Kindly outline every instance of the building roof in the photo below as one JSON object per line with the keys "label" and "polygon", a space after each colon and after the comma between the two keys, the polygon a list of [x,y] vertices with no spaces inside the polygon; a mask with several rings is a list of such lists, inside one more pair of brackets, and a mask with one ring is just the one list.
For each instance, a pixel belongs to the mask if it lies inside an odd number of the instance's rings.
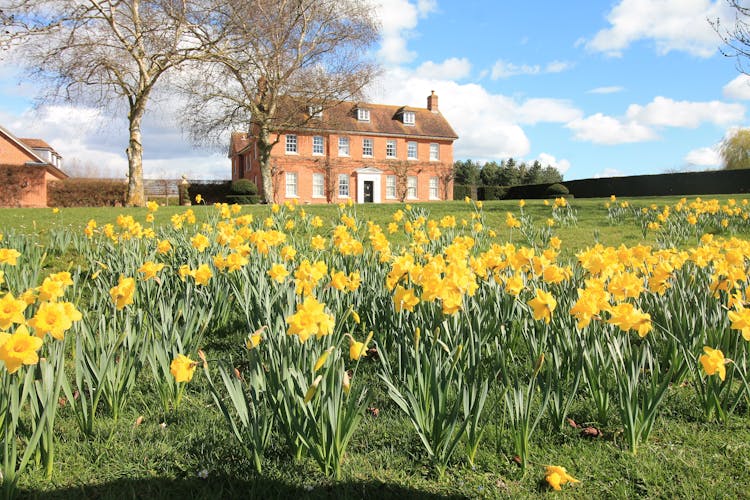
{"label": "building roof", "polygon": [[243,132],[232,132],[230,140],[230,144],[228,156],[230,157],[238,153],[247,148],[250,144],[250,140],[247,133]]}
{"label": "building roof", "polygon": [[[382,135],[455,140],[459,137],[439,111],[434,112],[428,109],[394,105],[344,102],[323,110],[321,118],[313,118],[309,120],[302,126],[291,129],[302,131],[317,131],[333,133],[349,132],[364,135]],[[403,114],[406,110],[415,113],[415,125],[407,125],[403,123]],[[370,121],[359,121],[356,113],[359,108],[369,110],[370,114]],[[305,109],[299,111],[306,114],[309,110]]]}
{"label": "building roof", "polygon": [[45,141],[41,139],[35,138],[19,138],[20,141],[30,148],[35,149],[48,149],[54,151],[54,149]]}
{"label": "building roof", "polygon": [[60,179],[69,177],[57,167],[46,161],[35,152],[34,149],[46,149],[54,153],[59,157],[61,156],[51,146],[41,139],[22,139],[18,138],[4,127],[0,126],[0,134],[4,136],[10,141],[15,144],[33,160],[26,163],[29,166],[42,166],[53,175]]}
{"label": "building roof", "polygon": [[[343,102],[328,106],[321,106],[323,115],[317,118],[310,115],[311,110],[308,104],[288,97],[279,103],[277,123],[273,128],[281,133],[289,132],[335,134],[350,134],[454,141],[458,138],[457,134],[438,110],[435,103],[435,110],[407,106],[376,104],[357,102]],[[249,147],[251,140],[248,133],[234,132],[231,136],[228,157],[241,153]],[[359,108],[369,110],[369,121],[359,121],[357,112]],[[404,124],[403,112],[414,112],[414,125]],[[433,91],[432,97],[437,98]]]}
{"label": "building roof", "polygon": [[40,163],[46,163],[38,154],[34,152],[30,146],[29,146],[6,129],[0,125],[0,133],[17,146],[34,160]]}

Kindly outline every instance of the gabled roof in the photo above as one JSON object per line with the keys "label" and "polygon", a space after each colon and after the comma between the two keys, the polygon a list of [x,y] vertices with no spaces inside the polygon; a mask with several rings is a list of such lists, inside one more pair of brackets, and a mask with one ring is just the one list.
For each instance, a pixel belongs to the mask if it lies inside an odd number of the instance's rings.
{"label": "gabled roof", "polygon": [[35,138],[20,138],[18,139],[31,149],[44,149],[49,150],[57,154],[57,152],[45,141],[41,139]]}
{"label": "gabled roof", "polygon": [[17,146],[29,156],[30,160],[26,165],[36,167],[43,167],[52,175],[61,179],[67,178],[69,176],[59,169],[59,168],[40,157],[33,149],[45,149],[50,151],[59,157],[61,156],[51,146],[41,139],[22,139],[18,138],[5,128],[0,125],[0,135],[3,135],[9,141]]}

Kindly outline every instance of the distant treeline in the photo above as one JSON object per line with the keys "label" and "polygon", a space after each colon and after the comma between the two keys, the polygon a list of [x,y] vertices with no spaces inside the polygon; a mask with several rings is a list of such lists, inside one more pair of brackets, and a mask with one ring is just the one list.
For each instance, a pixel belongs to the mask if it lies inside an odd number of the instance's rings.
{"label": "distant treeline", "polygon": [[487,162],[482,165],[470,159],[454,162],[455,184],[470,186],[507,186],[537,184],[548,184],[562,182],[563,176],[557,169],[551,166],[543,166],[538,160],[529,165],[525,162],[517,163],[512,157],[499,163],[492,161]]}

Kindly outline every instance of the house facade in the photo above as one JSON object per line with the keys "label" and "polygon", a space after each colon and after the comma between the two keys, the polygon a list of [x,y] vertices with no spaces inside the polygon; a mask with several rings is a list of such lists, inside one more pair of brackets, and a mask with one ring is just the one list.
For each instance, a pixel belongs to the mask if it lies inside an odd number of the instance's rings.
{"label": "house facade", "polygon": [[[300,110],[302,126],[279,131],[278,142],[272,147],[270,163],[276,202],[296,200],[301,203],[337,203],[351,200],[357,203],[452,200],[453,143],[458,137],[438,108],[438,96],[432,91],[425,108],[362,103],[343,103],[324,109],[311,106]],[[257,145],[252,133],[233,133],[229,153],[232,164],[232,179],[251,179],[263,192]]]}
{"label": "house facade", "polygon": [[6,129],[0,126],[0,207],[47,207],[47,183],[51,180],[63,179],[69,177],[61,170],[62,158],[51,146],[41,139],[30,139],[18,138]]}

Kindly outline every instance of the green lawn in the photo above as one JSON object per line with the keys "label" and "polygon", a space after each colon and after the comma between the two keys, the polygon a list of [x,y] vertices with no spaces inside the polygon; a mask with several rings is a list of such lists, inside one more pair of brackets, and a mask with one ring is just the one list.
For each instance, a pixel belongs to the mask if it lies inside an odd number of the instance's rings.
{"label": "green lawn", "polygon": [[[28,234],[37,234],[44,242],[53,229],[80,231],[91,218],[102,224],[108,222],[113,223],[118,214],[132,215],[142,222],[147,212],[145,208],[64,208],[54,214],[51,208],[39,209],[0,209],[0,232],[12,230]],[[644,239],[640,229],[634,225],[612,225],[608,223],[605,204],[610,199],[598,198],[594,199],[578,199],[571,201],[578,214],[578,224],[574,227],[566,227],[557,234],[563,241],[564,248],[576,250],[592,245],[597,241],[607,245],[653,243],[652,234]],[[509,232],[505,225],[505,214],[510,211],[518,215],[518,200],[503,201],[488,201],[483,203],[486,223],[488,227],[496,230],[501,238],[508,238]],[[431,218],[439,219],[445,215],[454,215],[459,221],[463,218],[469,220],[474,207],[461,201],[449,202],[418,203],[412,205],[427,210]],[[394,211],[405,206],[405,204],[374,204],[357,206],[357,212],[362,220],[369,220],[385,226]],[[655,204],[659,206],[674,205],[681,197],[671,196],[667,197],[647,197],[627,199],[631,206],[637,209]],[[551,207],[544,205],[542,200],[529,200],[524,209],[537,222],[542,222],[551,216]],[[156,214],[155,225],[168,224],[171,216],[185,211],[186,207],[167,206],[161,208]],[[309,214],[329,218],[334,217],[337,212],[337,205],[312,205],[303,207]],[[247,205],[242,207],[242,214],[247,213],[262,217],[267,215],[268,207],[260,205]],[[211,206],[192,206],[199,221],[205,220],[207,214],[215,209]],[[730,199],[742,200],[742,195],[718,195],[709,197],[723,203]]]}
{"label": "green lawn", "polygon": [[[146,368],[125,412],[116,423],[104,414],[97,420],[93,437],[85,438],[80,434],[69,405],[62,401],[58,412],[56,461],[51,481],[32,465],[20,480],[21,496],[31,498],[497,498],[534,498],[551,493],[543,480],[545,464],[563,465],[580,483],[553,494],[578,498],[747,498],[750,481],[750,419],[746,405],[725,423],[703,422],[694,388],[690,386],[671,387],[651,438],[635,455],[629,452],[613,409],[606,423],[596,424],[602,433],[598,438],[582,437],[581,428],[589,425],[590,409],[583,400],[575,401],[568,414],[580,427],[567,426],[561,433],[553,429],[548,419],[543,417],[532,439],[531,465],[524,473],[513,459],[511,440],[500,421],[503,417],[501,395],[490,391],[487,430],[473,467],[457,452],[443,479],[437,479],[424,454],[415,430],[390,398],[378,374],[379,363],[366,359],[357,377],[370,388],[371,405],[349,446],[344,465],[343,479],[337,482],[322,475],[310,457],[291,461],[281,439],[275,436],[266,455],[263,474],[257,474],[232,438],[224,419],[212,401],[205,378],[196,372],[179,410],[164,414]],[[52,209],[0,209],[0,233],[24,233],[49,248],[44,274],[81,263],[73,249],[55,252],[67,232],[80,232],[92,217],[100,225],[114,222],[118,214],[128,214],[143,222],[147,209],[69,208],[53,213]],[[644,239],[641,228],[632,222],[612,226],[607,219],[606,199],[571,200],[578,217],[577,225],[555,228],[554,234],[562,239],[562,260],[574,258],[575,252],[599,242],[613,246],[657,243],[653,232]],[[237,356],[248,332],[244,321],[237,318],[222,329],[208,332],[205,350],[209,358]],[[504,225],[507,211],[519,215],[518,201],[484,202],[485,226],[497,232],[499,242],[514,237],[514,243],[525,244]],[[472,205],[458,202],[419,204],[434,220],[450,214],[471,224]],[[399,205],[357,206],[357,217],[386,226]],[[539,200],[529,200],[523,211],[541,226],[552,211]],[[628,199],[633,207],[673,205],[680,197]],[[337,206],[304,206],[305,211],[328,220],[337,215]],[[170,216],[183,212],[185,207],[162,207],[157,211],[155,225],[169,224]],[[247,206],[241,211],[264,219],[269,213],[268,206]],[[193,206],[199,224],[208,218],[214,207]],[[747,226],[726,232],[724,236],[748,237]],[[723,202],[733,196],[717,196]]]}

